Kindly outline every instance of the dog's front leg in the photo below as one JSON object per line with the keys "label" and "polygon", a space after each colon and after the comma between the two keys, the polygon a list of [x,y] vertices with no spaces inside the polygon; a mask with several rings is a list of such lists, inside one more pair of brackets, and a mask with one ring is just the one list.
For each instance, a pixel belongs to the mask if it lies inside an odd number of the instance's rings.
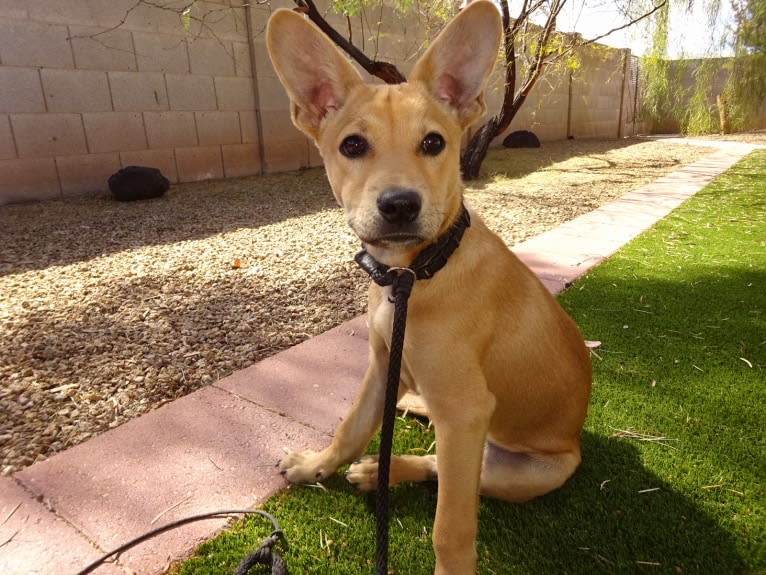
{"label": "dog's front leg", "polygon": [[[436,562],[435,575],[468,575],[476,573],[476,553],[475,542],[477,530],[480,480],[484,446],[491,416],[495,402],[494,397],[484,386],[482,377],[480,386],[471,381],[465,381],[459,395],[445,394],[448,400],[444,402],[444,406],[434,405],[432,412],[436,437],[438,481],[438,496],[436,514],[432,536]],[[442,415],[442,409],[449,410]]]}
{"label": "dog's front leg", "polygon": [[289,482],[300,483],[321,481],[333,473],[341,465],[354,461],[362,455],[369,442],[381,423],[388,366],[388,352],[384,342],[374,330],[370,329],[370,353],[369,364],[356,398],[349,412],[336,430],[330,446],[319,452],[309,450],[288,453],[278,464],[281,473]]}

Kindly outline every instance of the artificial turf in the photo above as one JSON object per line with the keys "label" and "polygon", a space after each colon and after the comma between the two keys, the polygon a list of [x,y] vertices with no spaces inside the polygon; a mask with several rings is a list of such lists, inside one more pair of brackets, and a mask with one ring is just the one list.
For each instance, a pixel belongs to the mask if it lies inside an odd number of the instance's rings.
{"label": "artificial turf", "polygon": [[[486,574],[642,574],[766,574],[766,290],[766,150],[755,151],[637,239],[577,282],[558,298],[587,339],[603,342],[593,353],[594,383],[583,439],[583,463],[571,480],[556,492],[520,506],[482,498],[480,512],[478,573]],[[374,498],[348,486],[339,472],[320,487],[295,486],[266,501],[262,507],[278,516],[287,540],[280,550],[291,574],[366,574],[374,572]],[[401,485],[392,490],[390,570],[399,575],[432,574],[431,527],[436,500],[435,485]],[[241,557],[270,532],[270,526],[257,517],[240,522],[229,531],[199,547],[193,557],[173,569],[182,575],[231,573]],[[397,424],[394,450],[401,453],[418,453],[432,448],[433,433],[417,419],[400,419]]]}

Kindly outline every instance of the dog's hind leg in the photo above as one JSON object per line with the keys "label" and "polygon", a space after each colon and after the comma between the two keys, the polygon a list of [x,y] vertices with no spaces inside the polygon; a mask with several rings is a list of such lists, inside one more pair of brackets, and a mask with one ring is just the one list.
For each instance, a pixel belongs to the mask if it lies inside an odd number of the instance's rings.
{"label": "dog's hind leg", "polygon": [[572,475],[580,462],[580,453],[578,445],[570,451],[550,454],[535,454],[509,451],[488,441],[485,448],[481,480],[481,494],[500,499],[515,502],[523,502],[545,494],[558,488]]}

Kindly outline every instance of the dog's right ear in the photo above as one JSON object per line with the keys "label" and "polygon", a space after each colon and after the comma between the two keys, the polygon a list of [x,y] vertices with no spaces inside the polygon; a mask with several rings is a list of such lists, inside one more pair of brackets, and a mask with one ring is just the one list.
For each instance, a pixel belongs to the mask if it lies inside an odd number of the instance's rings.
{"label": "dog's right ear", "polygon": [[296,126],[316,141],[322,119],[342,107],[351,89],[363,81],[360,75],[335,46],[318,28],[299,14],[287,9],[280,9],[271,16],[267,29],[267,46],[274,67],[291,100],[292,119]]}

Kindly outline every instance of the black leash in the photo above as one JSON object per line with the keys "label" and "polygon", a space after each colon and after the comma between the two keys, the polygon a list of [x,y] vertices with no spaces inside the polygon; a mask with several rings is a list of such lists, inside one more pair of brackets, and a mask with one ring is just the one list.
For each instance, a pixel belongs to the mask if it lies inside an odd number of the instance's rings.
{"label": "black leash", "polygon": [[398,273],[393,282],[394,315],[388,374],[382,424],[378,463],[378,475],[376,501],[376,574],[387,575],[389,532],[389,479],[396,406],[397,399],[409,296],[415,281],[415,274],[410,270]]}
{"label": "black leash", "polygon": [[222,518],[237,514],[257,514],[267,518],[271,521],[273,528],[271,535],[263,540],[259,548],[242,559],[236,569],[233,575],[246,575],[253,566],[260,564],[270,566],[272,575],[286,575],[286,569],[284,561],[272,548],[283,534],[275,517],[262,510],[226,510],[202,514],[183,518],[146,533],[122,545],[116,549],[104,555],[76,574],[85,575],[92,572],[107,561],[110,557],[115,556],[147,540],[167,531],[195,521],[217,518]]}
{"label": "black leash", "polygon": [[287,572],[284,560],[272,549],[282,535],[282,532],[279,527],[274,518],[270,516],[273,524],[274,528],[270,536],[263,540],[259,548],[249,554],[240,561],[233,575],[247,575],[252,567],[259,565],[263,565],[270,566],[272,575],[286,575]]}
{"label": "black leash", "polygon": [[376,575],[388,575],[389,511],[389,480],[394,426],[409,297],[412,291],[416,279],[429,279],[446,264],[449,257],[458,247],[465,231],[470,225],[470,215],[463,205],[461,213],[449,229],[435,242],[423,250],[409,268],[390,267],[378,262],[364,250],[356,255],[355,260],[371,277],[380,286],[392,286],[392,301],[394,305],[394,313],[391,345],[382,424],[378,464],[378,476],[376,502]]}

